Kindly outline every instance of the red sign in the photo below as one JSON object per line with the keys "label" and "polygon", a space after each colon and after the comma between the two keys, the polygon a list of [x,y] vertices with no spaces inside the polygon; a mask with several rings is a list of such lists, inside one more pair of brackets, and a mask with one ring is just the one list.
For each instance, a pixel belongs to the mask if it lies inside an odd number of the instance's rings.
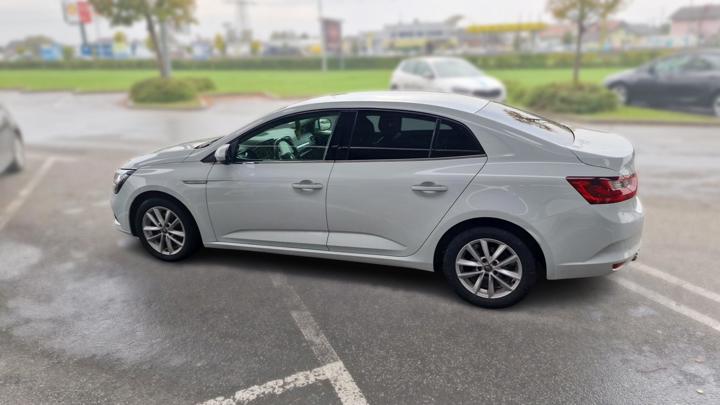
{"label": "red sign", "polygon": [[92,9],[90,3],[86,1],[78,1],[77,4],[78,14],[80,23],[84,24],[88,24],[92,22]]}
{"label": "red sign", "polygon": [[322,22],[325,50],[329,54],[333,54],[338,55],[342,53],[342,42],[341,21],[334,19],[323,19]]}

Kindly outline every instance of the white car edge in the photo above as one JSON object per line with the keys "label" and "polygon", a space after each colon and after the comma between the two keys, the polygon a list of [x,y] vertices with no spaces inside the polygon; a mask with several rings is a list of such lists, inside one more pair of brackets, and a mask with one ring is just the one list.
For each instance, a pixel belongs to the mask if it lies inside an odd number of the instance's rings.
{"label": "white car edge", "polygon": [[[439,93],[394,91],[344,94],[307,100],[270,114],[226,136],[201,143],[186,143],[128,161],[116,174],[112,205],[117,229],[139,237],[148,252],[167,262],[185,258],[200,246],[266,252],[388,265],[443,272],[451,286],[462,298],[476,305],[494,308],[512,305],[526,295],[536,278],[560,279],[606,275],[635,259],[640,246],[644,215],[637,189],[633,147],[623,136],[569,127],[505,105],[473,97]],[[360,116],[366,131],[380,131],[373,126],[392,127],[394,118],[382,123],[366,122],[395,115],[411,117],[401,125],[410,125],[414,117],[436,123],[431,137],[470,136],[482,149],[446,155],[433,139],[426,156],[402,159],[350,159],[363,154],[386,153],[384,146],[360,146]],[[335,114],[339,117],[331,131],[323,118],[311,122],[316,133],[331,133],[324,159],[299,161],[296,148],[283,153],[276,140],[271,150],[281,159],[246,159],[250,141],[298,127],[299,117]],[[276,126],[276,122],[296,122],[295,126]],[[170,235],[157,248],[159,235]],[[450,133],[438,128],[452,124]],[[147,239],[156,237],[154,247]]]}

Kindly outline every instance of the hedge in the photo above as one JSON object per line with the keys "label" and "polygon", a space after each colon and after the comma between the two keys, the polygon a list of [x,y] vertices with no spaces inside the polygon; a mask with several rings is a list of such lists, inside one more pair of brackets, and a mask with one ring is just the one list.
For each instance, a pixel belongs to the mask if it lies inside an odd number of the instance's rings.
{"label": "hedge", "polygon": [[[259,57],[255,58],[194,60],[173,60],[173,68],[179,70],[319,70],[322,62],[316,57]],[[572,68],[574,53],[543,53],[466,56],[467,59],[482,68],[490,69],[535,68]],[[155,60],[76,60],[52,62],[31,61],[0,62],[0,69],[156,69]],[[583,67],[633,67],[671,52],[670,50],[637,50],[621,52],[592,52],[583,54]],[[329,58],[328,65],[331,70],[339,70],[342,64],[347,70],[387,70],[395,68],[404,57],[347,57],[342,62],[337,58]]]}
{"label": "hedge", "polygon": [[576,87],[571,83],[553,83],[545,85],[539,86],[529,89],[523,96],[522,104],[536,110],[561,113],[586,114],[615,110],[618,106],[618,100],[616,95],[600,85],[587,83],[579,83]]}

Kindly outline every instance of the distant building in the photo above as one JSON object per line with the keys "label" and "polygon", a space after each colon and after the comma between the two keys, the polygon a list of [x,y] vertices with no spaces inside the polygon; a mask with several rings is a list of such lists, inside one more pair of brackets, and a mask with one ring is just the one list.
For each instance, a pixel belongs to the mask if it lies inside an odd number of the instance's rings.
{"label": "distant building", "polygon": [[508,23],[484,25],[471,25],[465,28],[460,35],[460,46],[463,53],[474,54],[511,52],[516,51],[531,51],[535,50],[538,33],[546,29],[548,25],[541,22],[531,22],[529,23]]}
{"label": "distant building", "polygon": [[461,17],[455,16],[439,22],[423,22],[416,20],[410,23],[402,23],[386,25],[376,36],[379,41],[383,50],[387,53],[396,54],[408,54],[433,53],[438,50],[444,50],[457,48],[459,41],[459,36],[460,30],[457,25]]}
{"label": "distant building", "polygon": [[701,44],[720,37],[720,4],[705,4],[707,5],[683,7],[674,12],[670,17],[671,25],[670,35],[676,38],[695,38]]}

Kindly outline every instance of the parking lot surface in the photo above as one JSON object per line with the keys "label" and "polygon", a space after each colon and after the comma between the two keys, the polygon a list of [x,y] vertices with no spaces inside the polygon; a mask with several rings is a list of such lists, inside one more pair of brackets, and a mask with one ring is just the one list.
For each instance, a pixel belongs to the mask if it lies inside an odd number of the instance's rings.
{"label": "parking lot surface", "polygon": [[[640,261],[604,278],[539,282],[523,302],[504,310],[484,310],[464,303],[433,273],[364,264],[234,251],[204,250],[185,262],[169,264],[151,258],[134,238],[114,231],[108,202],[113,171],[130,157],[162,145],[229,131],[288,102],[257,99],[222,99],[205,112],[160,112],[125,110],[118,95],[96,95],[0,93],[0,99],[14,111],[29,141],[27,171],[0,177],[0,403],[273,403],[412,404],[425,403],[720,404],[720,278],[718,274],[720,231],[720,139],[717,128],[667,127],[605,127],[628,136],[638,148],[640,194],[648,214]],[[46,112],[51,119],[31,119]],[[85,114],[89,103],[99,108]]]}

